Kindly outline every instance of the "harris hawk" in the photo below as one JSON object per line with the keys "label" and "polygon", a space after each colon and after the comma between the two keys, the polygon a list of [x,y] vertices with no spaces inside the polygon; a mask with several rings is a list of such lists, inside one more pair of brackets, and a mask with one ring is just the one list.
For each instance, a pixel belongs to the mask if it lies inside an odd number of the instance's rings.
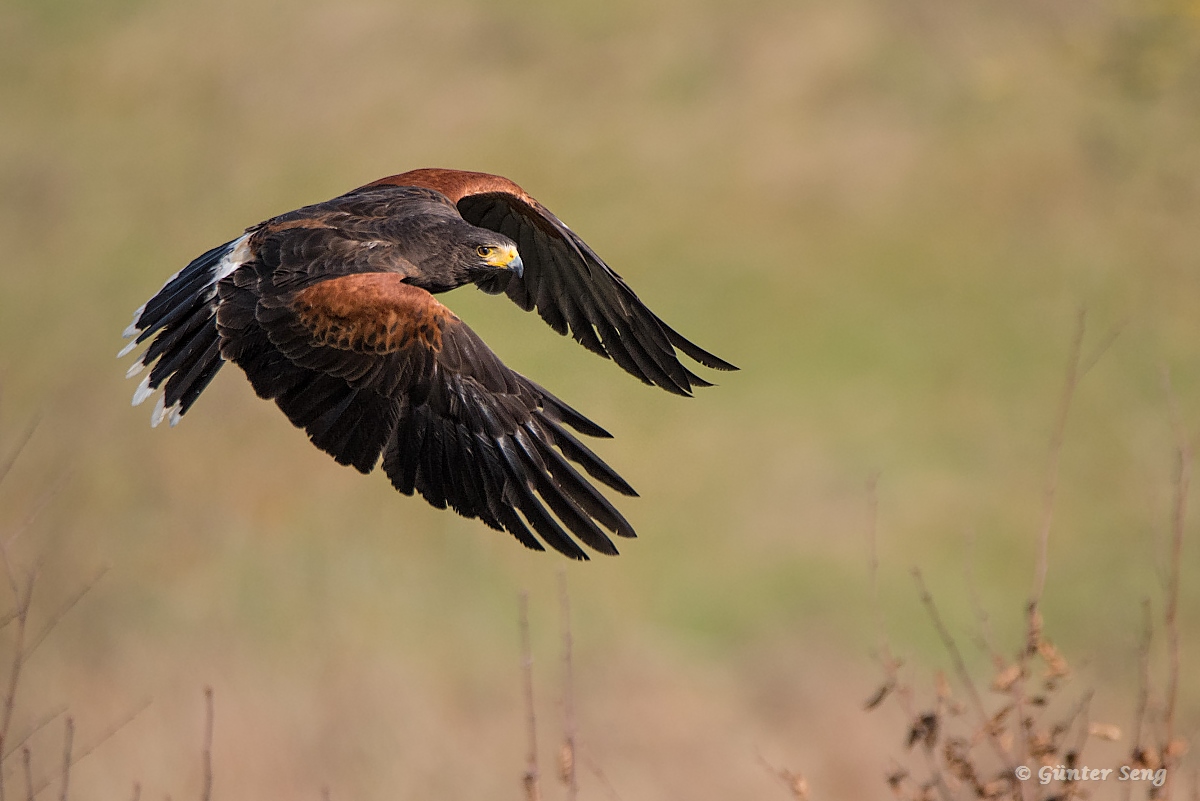
{"label": "harris hawk", "polygon": [[124,335],[133,338],[120,356],[150,341],[126,377],[148,370],[132,397],[136,406],[161,389],[150,423],[178,423],[227,360],[242,368],[258,396],[274,400],[291,422],[338,462],[368,474],[379,461],[395,489],[510,533],[529,549],[544,550],[542,542],[574,559],[588,558],[571,534],[599,553],[618,553],[603,528],[623,538],[636,536],[628,521],[582,473],[624,495],[637,495],[631,486],[567,429],[597,438],[612,436],[544,388],[505,366],[480,338],[433,295],[471,283],[490,294],[506,293],[522,310],[536,310],[550,326],[644,381],[681,396],[709,383],[683,365],[676,351],[711,369],[737,368],[690,342],[657,317],[578,235],[511,180],[490,174],[442,169],[419,169],[373,182],[331,200],[274,217],[194,259],[136,312]]}

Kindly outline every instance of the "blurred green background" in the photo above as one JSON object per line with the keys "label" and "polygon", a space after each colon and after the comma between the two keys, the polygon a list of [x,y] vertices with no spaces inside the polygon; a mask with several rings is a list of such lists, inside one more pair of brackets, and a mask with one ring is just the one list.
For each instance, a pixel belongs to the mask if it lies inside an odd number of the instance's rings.
{"label": "blurred green background", "polygon": [[[806,772],[819,798],[882,796],[889,755],[902,752],[903,720],[861,710],[877,681],[866,553],[870,477],[879,474],[880,601],[888,631],[922,683],[947,661],[917,602],[907,570],[918,564],[976,667],[966,542],[974,541],[974,585],[1006,650],[1015,646],[1032,575],[1052,428],[1078,309],[1088,309],[1085,354],[1120,332],[1082,382],[1067,425],[1044,609],[1048,632],[1098,692],[1096,715],[1129,722],[1143,596],[1161,610],[1174,469],[1166,370],[1187,430],[1200,426],[1200,6],[1179,2],[982,3],[770,0],[345,2],[9,0],[0,5],[0,442],[9,453],[33,417],[39,427],[0,491],[0,531],[14,532],[42,508],[13,547],[21,564],[42,560],[35,607],[43,622],[103,564],[112,568],[27,663],[17,723],[67,704],[86,744],[149,698],[151,707],[79,765],[72,780],[79,798],[125,797],[135,780],[149,797],[197,792],[202,686],[216,688],[216,784],[221,798],[371,798],[518,798],[523,759],[516,593],[530,589],[544,760],[552,762],[560,707],[556,573],[565,566],[573,603],[584,797],[785,797],[758,757]],[[228,367],[176,430],[150,429],[115,356],[131,312],[192,257],[264,218],[421,165],[476,169],[510,176],[570,224],[677,330],[743,369],[687,401],[641,385],[504,301],[467,289],[443,297],[506,360],[615,433],[597,448],[643,495],[620,504],[641,535],[617,557],[577,566],[392,491],[382,474],[364,478],[320,454]],[[1185,543],[1181,619],[1185,665],[1200,663],[1200,541]],[[57,724],[32,741],[45,776],[59,753]],[[1196,726],[1200,681],[1186,678],[1180,719]]]}

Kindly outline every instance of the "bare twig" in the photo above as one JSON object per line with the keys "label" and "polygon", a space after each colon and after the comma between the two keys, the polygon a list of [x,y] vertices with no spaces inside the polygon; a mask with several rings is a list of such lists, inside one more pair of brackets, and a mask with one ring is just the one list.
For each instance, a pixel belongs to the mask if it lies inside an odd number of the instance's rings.
{"label": "bare twig", "polygon": [[[1137,763],[1141,750],[1142,730],[1149,702],[1150,684],[1150,652],[1153,634],[1153,619],[1150,598],[1144,598],[1142,603],[1144,624],[1143,635],[1138,649],[1139,673],[1138,692],[1133,723],[1131,730],[1131,760]],[[1122,788],[1122,797],[1128,801],[1132,796],[1132,788],[1130,783],[1125,783]]]}
{"label": "bare twig", "polygon": [[140,782],[135,782],[132,790],[131,801],[140,801],[142,788]]}
{"label": "bare twig", "polygon": [[72,763],[72,749],[74,733],[74,720],[69,715],[66,720],[61,780],[61,784],[60,801],[68,801],[69,776]]}
{"label": "bare twig", "polygon": [[763,768],[781,782],[791,795],[795,801],[806,801],[809,797],[809,784],[807,779],[804,775],[785,768],[779,768],[771,764],[763,755],[759,754],[758,759]]}
{"label": "bare twig", "polygon": [[1068,733],[1076,717],[1080,718],[1080,724],[1076,741],[1072,750],[1077,756],[1081,755],[1089,735],[1090,711],[1090,704],[1094,694],[1094,690],[1088,690],[1066,723]]}
{"label": "bare twig", "polygon": [[589,771],[598,779],[607,796],[613,801],[622,801],[621,797],[608,779],[604,772],[596,762],[588,756],[584,756]]}
{"label": "bare twig", "polygon": [[32,762],[31,750],[27,747],[22,748],[23,761],[23,769],[25,781],[25,787],[26,791],[25,796],[26,801],[34,801],[32,770]]}
{"label": "bare twig", "polygon": [[966,690],[982,726],[994,751],[1009,771],[1015,767],[1012,756],[998,739],[992,727],[988,725],[991,717],[987,712],[980,694],[966,666],[956,642],[941,619],[940,614],[918,568],[912,568],[912,574],[918,586],[921,602],[925,607],[943,644],[950,656],[960,682]]}
{"label": "bare twig", "polygon": [[1091,354],[1085,359],[1083,359],[1079,372],[1081,378],[1087,374],[1100,360],[1116,340],[1129,321],[1124,320],[1111,328],[1102,340],[1099,345],[1095,346]]}
{"label": "bare twig", "polygon": [[[1168,401],[1172,428],[1176,441],[1177,470],[1175,480],[1175,494],[1172,512],[1172,537],[1169,564],[1169,575],[1165,602],[1164,623],[1168,644],[1168,669],[1165,705],[1165,754],[1175,746],[1175,723],[1180,667],[1180,645],[1177,619],[1183,534],[1185,529],[1192,460],[1191,446],[1184,431],[1168,372],[1163,369],[1163,381]],[[1168,769],[1161,795],[1167,799],[1171,798],[1173,769]]]}
{"label": "bare twig", "polygon": [[35,417],[27,426],[11,452],[0,466],[0,482],[2,482],[9,472],[19,456],[32,437],[39,423],[39,418]]}
{"label": "bare twig", "polygon": [[4,751],[0,760],[6,760],[15,753],[35,734],[58,717],[66,713],[67,707],[61,707],[44,715],[31,726],[29,731],[20,739],[15,742]]}
{"label": "bare twig", "polygon": [[[872,605],[876,621],[878,644],[878,657],[885,675],[885,682],[872,698],[866,704],[867,709],[873,709],[894,691],[900,705],[908,721],[914,721],[918,717],[913,706],[909,688],[901,683],[899,675],[900,661],[893,656],[884,624],[878,589],[878,472],[868,479],[869,518],[867,531],[868,541],[868,566]],[[952,801],[952,797],[940,767],[928,749],[921,749],[931,781],[942,801]]]}
{"label": "bare twig", "polygon": [[[12,664],[4,697],[3,714],[0,720],[0,752],[4,751],[4,744],[7,740],[15,707],[17,690],[25,656],[24,647],[28,618],[35,583],[31,575],[22,590],[19,585],[8,558],[7,550],[0,544],[0,555],[9,574],[10,582],[17,600],[17,626],[14,638]],[[3,801],[2,771],[0,773],[0,801]]]}
{"label": "bare twig", "polygon": [[965,533],[966,545],[966,552],[964,557],[966,582],[971,604],[980,628],[979,640],[983,647],[991,657],[994,664],[1000,665],[1003,659],[996,646],[990,623],[990,617],[984,606],[978,591],[975,572],[976,550],[977,538],[973,530],[969,530]]}
{"label": "bare twig", "polygon": [[878,487],[879,473],[875,472],[869,477],[867,486],[869,515],[867,532],[868,542],[868,576],[872,608],[875,620],[880,660],[890,661],[890,655],[879,597],[878,574],[879,561],[878,556]]}
{"label": "bare twig", "polygon": [[576,762],[576,738],[577,728],[574,705],[573,670],[573,642],[570,613],[570,603],[565,570],[560,568],[558,575],[559,580],[560,604],[562,622],[564,683],[563,691],[564,738],[560,761],[560,775],[567,787],[567,801],[575,801],[578,793]]}
{"label": "bare twig", "polygon": [[1053,520],[1061,457],[1065,436],[1068,415],[1081,373],[1080,368],[1082,345],[1086,328],[1086,309],[1080,309],[1067,366],[1067,374],[1051,440],[1050,462],[1044,495],[1043,512],[1038,541],[1038,557],[1033,588],[1029,605],[1030,618],[1035,614],[1044,590],[1048,566],[1048,542]]}
{"label": "bare twig", "polygon": [[36,521],[62,489],[66,486],[69,475],[64,473],[49,487],[40,494],[34,504],[31,511],[27,514],[23,522],[12,531],[3,542],[5,547],[11,547]]}
{"label": "bare twig", "polygon": [[532,657],[528,617],[528,591],[522,591],[519,601],[519,619],[525,704],[527,715],[528,749],[526,768],[523,778],[523,783],[527,801],[541,801],[537,752],[536,719],[533,691],[532,666]]}
{"label": "bare twig", "polygon": [[49,635],[59,623],[103,577],[108,571],[110,567],[106,566],[102,568],[58,609],[50,616],[40,632],[32,639],[25,653],[26,660],[32,654]]}
{"label": "bare twig", "polygon": [[[142,705],[122,719],[101,733],[96,740],[85,747],[74,751],[71,760],[71,767],[78,764],[108,740],[114,736],[127,726],[149,707],[151,702],[147,699]],[[51,780],[47,779],[35,788],[35,796],[39,795],[50,786]],[[73,735],[74,729],[74,721],[68,717],[67,719]]]}
{"label": "bare twig", "polygon": [[[1086,329],[1086,308],[1080,308],[1066,369],[1066,375],[1050,443],[1049,463],[1043,497],[1042,519],[1039,528],[1037,557],[1033,587],[1026,609],[1026,625],[1025,640],[1017,656],[1017,676],[1010,689],[1017,716],[1017,761],[1021,764],[1027,763],[1029,758],[1029,729],[1027,723],[1025,682],[1029,657],[1037,652],[1041,637],[1042,619],[1039,606],[1044,592],[1048,568],[1048,546],[1054,515],[1061,460],[1070,408],[1081,376],[1094,365],[1112,340],[1105,342],[1094,357],[1089,360],[1085,368],[1081,367],[1082,347]],[[1031,793],[1028,782],[1022,782],[1019,786],[1023,798],[1028,799]]]}
{"label": "bare twig", "polygon": [[202,760],[203,782],[201,796],[201,801],[210,801],[213,787],[212,752],[214,721],[213,687],[209,686],[204,688],[205,704],[205,721],[204,738],[202,752]]}

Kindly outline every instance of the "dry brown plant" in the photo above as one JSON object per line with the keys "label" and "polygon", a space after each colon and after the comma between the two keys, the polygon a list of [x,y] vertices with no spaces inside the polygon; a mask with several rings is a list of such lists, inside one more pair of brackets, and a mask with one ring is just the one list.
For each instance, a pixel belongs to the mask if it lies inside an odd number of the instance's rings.
{"label": "dry brown plant", "polygon": [[[972,674],[919,569],[911,570],[920,601],[950,660],[958,686],[966,695],[966,704],[956,702],[944,674],[935,674],[933,699],[918,705],[914,686],[900,674],[901,662],[894,656],[883,628],[878,597],[877,518],[877,477],[869,481],[868,574],[878,633],[878,653],[884,681],[865,703],[866,710],[877,709],[887,698],[895,698],[906,719],[905,746],[920,753],[925,772],[920,776],[898,762],[884,778],[894,795],[903,801],[952,800],[969,798],[1057,801],[1089,797],[1082,753],[1091,740],[1120,741],[1123,732],[1114,724],[1089,720],[1093,691],[1086,690],[1073,700],[1067,696],[1072,667],[1046,634],[1040,607],[1049,572],[1050,537],[1069,412],[1080,381],[1116,337],[1112,331],[1087,359],[1082,358],[1087,316],[1081,310],[1071,346],[1064,385],[1052,433],[1032,589],[1024,610],[1024,636],[1009,659],[995,645],[988,617],[979,601],[968,558],[967,582],[979,629],[976,638],[993,663],[990,677]],[[1178,734],[1176,720],[1180,666],[1178,607],[1181,555],[1186,523],[1192,452],[1165,372],[1164,385],[1177,450],[1163,625],[1167,642],[1166,686],[1161,718],[1150,726],[1152,612],[1149,600],[1144,601],[1145,631],[1139,647],[1139,676],[1128,768],[1155,771],[1161,781],[1135,783],[1153,799],[1171,799],[1188,741]],[[1131,797],[1135,782],[1123,783],[1125,798]],[[1000,697],[999,702],[984,697],[981,686]]]}

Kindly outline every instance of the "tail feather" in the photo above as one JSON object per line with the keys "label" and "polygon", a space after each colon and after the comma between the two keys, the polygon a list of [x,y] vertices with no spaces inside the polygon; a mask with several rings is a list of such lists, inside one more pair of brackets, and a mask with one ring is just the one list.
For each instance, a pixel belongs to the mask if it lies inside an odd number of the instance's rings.
{"label": "tail feather", "polygon": [[216,324],[217,282],[241,265],[239,248],[246,240],[245,236],[204,253],[170,278],[150,300],[136,311],[123,336],[134,339],[118,355],[123,357],[139,345],[153,338],[146,350],[129,369],[127,377],[135,376],[148,366],[152,368],[134,393],[132,405],[138,405],[161,388],[163,392],[151,416],[154,427],[165,419],[174,426],[196,400],[225,362],[220,353],[220,338]]}

